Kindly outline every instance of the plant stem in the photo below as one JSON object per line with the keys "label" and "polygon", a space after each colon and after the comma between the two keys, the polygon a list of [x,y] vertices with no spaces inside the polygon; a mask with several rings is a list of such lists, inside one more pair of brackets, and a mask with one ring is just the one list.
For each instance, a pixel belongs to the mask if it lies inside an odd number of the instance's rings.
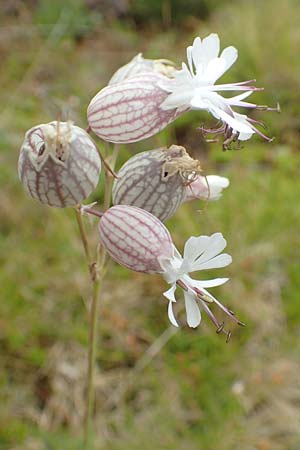
{"label": "plant stem", "polygon": [[95,400],[94,379],[94,371],[96,356],[97,329],[98,319],[98,315],[97,313],[99,297],[100,285],[100,279],[99,275],[96,269],[95,274],[95,278],[93,284],[93,295],[90,312],[89,335],[89,343],[88,366],[88,371],[87,378],[88,376],[87,397],[87,405],[85,421],[85,427],[84,446],[85,450],[89,450],[91,442],[91,435],[93,434],[92,425],[92,420]]}
{"label": "plant stem", "polygon": [[97,318],[98,317],[97,312],[99,299],[100,283],[100,273],[98,269],[98,261],[93,261],[81,213],[79,206],[75,211],[81,239],[83,246],[89,270],[91,282],[93,286],[93,293],[92,300],[89,311],[89,343],[88,360],[87,383],[87,403],[85,415],[84,444],[84,449],[87,450],[91,449],[92,420],[94,405],[94,369],[96,356]]}
{"label": "plant stem", "polygon": [[91,254],[89,246],[87,237],[85,231],[81,213],[79,206],[78,208],[75,208],[75,212],[78,225],[80,234],[80,237],[83,245],[86,258],[91,277],[92,276],[91,271],[92,261]]}
{"label": "plant stem", "polygon": [[[105,191],[104,206],[105,210],[109,208],[110,204],[111,195],[113,180],[113,176],[111,172],[107,172],[106,175]],[[115,144],[110,158],[109,159],[109,166],[112,171],[114,170],[118,155],[119,149],[119,145]]]}
{"label": "plant stem", "polygon": [[[89,269],[91,282],[93,285],[93,293],[92,300],[89,312],[89,341],[88,362],[87,385],[87,402],[85,419],[84,440],[84,450],[92,450],[92,441],[91,437],[93,433],[92,426],[92,422],[95,399],[94,376],[96,357],[97,332],[98,318],[98,311],[100,284],[106,270],[106,253],[104,248],[100,247],[97,251],[97,255],[95,260],[92,258],[83,222],[80,208],[75,208],[76,216],[79,228],[80,235],[83,245]],[[105,187],[104,210],[109,209],[111,196],[112,184],[114,175],[113,171],[118,155],[118,145],[115,145],[110,159],[112,171],[107,164],[104,164],[106,177],[105,182]],[[86,208],[86,212],[100,217],[103,214],[93,210],[90,208]]]}

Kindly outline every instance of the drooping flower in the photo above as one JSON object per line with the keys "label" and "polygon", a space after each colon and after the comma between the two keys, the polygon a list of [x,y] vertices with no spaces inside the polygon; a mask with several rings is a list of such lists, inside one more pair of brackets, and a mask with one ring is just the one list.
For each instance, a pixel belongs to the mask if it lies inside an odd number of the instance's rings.
{"label": "drooping flower", "polygon": [[119,205],[112,207],[105,212],[101,218],[99,225],[100,240],[111,257],[118,263],[135,271],[149,273],[159,273],[172,286],[163,294],[169,301],[168,311],[169,319],[174,326],[178,326],[173,310],[173,305],[176,301],[175,296],[176,287],[180,287],[184,293],[187,321],[189,327],[196,327],[200,324],[201,318],[200,307],[204,310],[217,328],[217,332],[224,332],[229,339],[231,333],[224,330],[224,324],[219,322],[208,306],[214,303],[235,322],[242,325],[233,313],[208,292],[206,288],[220,285],[226,282],[229,278],[220,278],[202,281],[192,279],[189,275],[190,272],[208,269],[225,267],[230,264],[232,260],[230,255],[221,253],[226,246],[226,242],[221,233],[216,233],[211,236],[192,237],[186,242],[183,257],[179,254],[173,243],[169,232],[159,219],[145,210],[131,206]]}
{"label": "drooping flower", "polygon": [[40,124],[27,131],[20,153],[18,165],[19,177],[28,193],[32,197],[49,206],[62,207],[76,206],[89,196],[96,187],[98,183],[101,170],[101,162],[97,148],[87,133],[82,129],[69,122],[60,122],[54,121],[47,124]]}
{"label": "drooping flower", "polygon": [[107,84],[110,85],[118,83],[142,73],[156,72],[171,78],[176,69],[174,63],[171,61],[163,59],[157,60],[145,59],[141,52],[128,63],[118,69],[113,75]]}
{"label": "drooping flower", "polygon": [[185,191],[185,197],[183,201],[189,201],[197,199],[208,201],[214,201],[219,199],[222,195],[222,191],[229,186],[230,183],[228,178],[216,175],[212,175],[204,176],[199,175],[190,183],[186,186]]}
{"label": "drooping flower", "polygon": [[191,158],[186,151],[184,147],[173,145],[171,147],[152,150],[139,153],[130,158],[121,168],[114,182],[112,193],[113,204],[117,205],[122,204],[136,206],[150,212],[157,217],[163,222],[173,215],[184,200],[186,195],[187,185],[201,173],[201,169],[200,162]]}
{"label": "drooping flower", "polygon": [[[187,48],[187,57],[188,65],[182,62],[182,69],[176,72],[173,79],[162,85],[170,95],[164,101],[161,106],[163,110],[172,110],[176,108],[189,108],[197,110],[206,110],[224,124],[215,131],[219,133],[223,133],[225,137],[224,149],[234,140],[247,140],[256,132],[267,140],[271,140],[255,127],[255,121],[245,115],[235,112],[232,108],[233,106],[249,108],[270,109],[264,106],[260,106],[244,101],[250,94],[260,89],[251,85],[254,80],[235,83],[221,84],[215,84],[218,79],[232,66],[237,59],[238,55],[237,49],[232,46],[225,48],[219,56],[220,48],[220,41],[217,34],[211,34],[202,40],[198,37],[194,40],[193,45]],[[224,91],[243,91],[237,95],[227,98],[219,94]],[[210,133],[215,130],[206,130]]]}

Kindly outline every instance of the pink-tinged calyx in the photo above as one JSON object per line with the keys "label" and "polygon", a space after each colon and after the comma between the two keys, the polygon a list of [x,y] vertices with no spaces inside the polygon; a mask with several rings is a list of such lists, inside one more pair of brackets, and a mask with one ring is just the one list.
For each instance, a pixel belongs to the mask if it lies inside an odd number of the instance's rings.
{"label": "pink-tinged calyx", "polygon": [[187,187],[201,172],[200,162],[191,158],[186,151],[184,147],[173,145],[171,147],[158,149],[144,152],[138,154],[129,159],[122,167],[118,173],[118,178],[115,179],[112,192],[113,204],[122,204],[136,206],[145,210],[153,214],[163,222],[173,215],[185,198]]}
{"label": "pink-tinged calyx", "polygon": [[171,78],[176,69],[174,63],[171,61],[162,59],[158,60],[145,59],[141,52],[128,63],[118,69],[111,78],[107,85],[110,85],[118,83],[142,73],[154,72]]}
{"label": "pink-tinged calyx", "polygon": [[186,108],[171,108],[167,110],[160,109],[160,106],[169,94],[159,85],[166,84],[172,80],[158,73],[152,72],[138,75],[118,83],[107,86],[100,91],[91,101],[88,107],[87,114],[88,122],[90,127],[96,135],[106,141],[116,143],[130,143],[140,141],[156,134],[177,118]]}
{"label": "pink-tinged calyx", "polygon": [[120,205],[116,205],[107,210],[101,218],[99,225],[99,230],[100,240],[111,257],[120,264],[134,271],[150,273],[159,273],[163,272],[160,260],[172,258],[174,251],[171,237],[167,229],[156,217],[144,210],[133,206]]}
{"label": "pink-tinged calyx", "polygon": [[[232,46],[225,48],[219,56],[220,48],[220,41],[217,34],[211,34],[202,40],[198,37],[194,40],[193,45],[187,48],[187,55],[188,65],[182,62],[182,69],[174,73],[174,79],[164,86],[169,95],[161,106],[165,110],[176,108],[189,108],[197,110],[206,110],[223,123],[223,126],[217,129],[203,129],[203,132],[224,134],[224,149],[228,148],[233,140],[248,140],[256,132],[266,139],[270,140],[255,127],[256,121],[233,110],[233,106],[255,109],[272,109],[265,106],[261,106],[247,102],[245,99],[254,92],[261,89],[251,85],[254,80],[244,82],[221,84],[215,84],[218,79],[232,66],[237,59],[238,55],[237,49]],[[218,93],[228,91],[242,92],[232,97],[224,97]]]}
{"label": "pink-tinged calyx", "polygon": [[122,205],[116,205],[107,210],[101,218],[99,226],[100,241],[113,259],[120,264],[134,271],[150,273],[160,273],[171,286],[163,295],[169,300],[168,312],[169,318],[173,326],[178,326],[173,310],[173,305],[176,301],[175,294],[177,287],[181,288],[184,294],[188,325],[194,328],[200,324],[201,319],[200,306],[207,314],[219,332],[226,333],[228,340],[231,333],[224,330],[224,323],[220,323],[208,306],[214,303],[237,324],[244,325],[235,316],[233,312],[224,306],[205,289],[209,287],[220,286],[226,282],[229,278],[220,278],[202,281],[192,279],[188,274],[195,271],[225,267],[232,262],[231,256],[222,252],[227,244],[221,233],[216,233],[210,236],[190,237],[185,245],[183,258],[173,244],[170,234],[164,225],[153,215],[139,208]]}
{"label": "pink-tinged calyx", "polygon": [[49,206],[63,207],[75,206],[88,197],[97,186],[101,170],[101,161],[94,143],[85,131],[69,122],[60,122],[54,121],[47,124],[41,124],[34,127],[26,133],[24,142],[21,148],[18,165],[19,176],[26,190],[32,197]]}
{"label": "pink-tinged calyx", "polygon": [[228,178],[215,175],[209,175],[205,177],[199,175],[190,183],[186,186],[185,191],[185,195],[184,202],[193,200],[198,199],[206,201],[215,201],[219,199],[222,195],[224,189],[228,187],[230,183]]}

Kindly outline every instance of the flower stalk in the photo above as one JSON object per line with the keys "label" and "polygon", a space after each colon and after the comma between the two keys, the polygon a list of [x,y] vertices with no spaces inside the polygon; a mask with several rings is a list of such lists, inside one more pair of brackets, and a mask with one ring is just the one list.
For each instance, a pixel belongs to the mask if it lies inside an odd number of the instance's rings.
{"label": "flower stalk", "polygon": [[[103,213],[91,208],[90,206],[79,205],[75,210],[80,236],[83,246],[89,270],[91,283],[93,288],[93,293],[91,303],[89,310],[89,341],[88,358],[87,381],[87,399],[85,416],[84,437],[84,449],[89,450],[93,448],[92,443],[93,428],[92,424],[95,399],[95,388],[94,384],[96,357],[96,349],[98,332],[98,311],[101,282],[106,271],[106,267],[107,255],[104,247],[100,245],[97,251],[96,258],[92,258],[88,240],[82,218],[82,213],[88,213],[97,217],[102,217]],[[104,164],[105,172],[105,191],[104,210],[108,209],[110,205],[111,192],[112,188],[112,182],[114,174],[113,170],[117,160],[118,154],[118,145],[115,145],[112,152],[109,162]]]}

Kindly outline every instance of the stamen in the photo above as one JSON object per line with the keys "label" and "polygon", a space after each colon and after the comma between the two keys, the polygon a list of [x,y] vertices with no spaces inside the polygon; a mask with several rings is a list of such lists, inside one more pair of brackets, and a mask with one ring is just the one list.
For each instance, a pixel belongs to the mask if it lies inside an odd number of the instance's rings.
{"label": "stamen", "polygon": [[219,334],[222,332],[225,325],[225,324],[223,321],[218,328],[217,327],[216,333]]}
{"label": "stamen", "polygon": [[224,133],[225,125],[222,125],[222,126],[214,128],[204,128],[204,126],[199,127],[196,129],[200,131],[204,134],[222,134]]}
{"label": "stamen", "polygon": [[232,333],[230,329],[227,333],[226,343],[229,343],[230,339],[232,335]]}
{"label": "stamen", "polygon": [[263,133],[257,128],[252,125],[252,129],[256,131],[255,132],[268,142],[270,143],[271,142],[276,138],[274,137],[270,138]]}
{"label": "stamen", "polygon": [[229,332],[231,337],[231,333],[230,331],[228,332],[224,329],[224,322],[223,322],[220,324],[216,318],[205,303],[202,303],[202,306],[205,311],[210,319],[214,324],[217,328],[216,332],[219,334],[220,333],[222,333],[226,335],[228,340],[228,334],[229,334]]}
{"label": "stamen", "polygon": [[239,325],[241,325],[245,326],[245,324],[238,319],[236,317],[234,314],[232,314],[231,310],[230,310],[227,308],[214,297],[213,298],[214,303],[216,303],[223,312],[230,317],[233,321]]}
{"label": "stamen", "polygon": [[176,283],[176,285],[182,288],[183,290],[188,291],[188,288],[182,280],[177,280]]}
{"label": "stamen", "polygon": [[268,111],[272,111],[280,113],[281,111],[280,105],[281,104],[277,103],[276,107],[269,107],[266,105],[257,105],[256,109],[259,110],[266,111],[264,110]]}
{"label": "stamen", "polygon": [[212,298],[200,290],[196,287],[191,287],[191,288],[196,294],[199,299],[202,300],[207,303],[210,304],[214,302],[213,298]]}

